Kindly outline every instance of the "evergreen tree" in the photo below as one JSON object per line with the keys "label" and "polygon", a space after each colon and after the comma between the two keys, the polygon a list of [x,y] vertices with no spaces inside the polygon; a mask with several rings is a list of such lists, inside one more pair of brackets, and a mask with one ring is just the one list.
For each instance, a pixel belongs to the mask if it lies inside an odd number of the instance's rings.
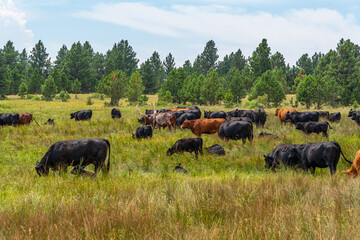
{"label": "evergreen tree", "polygon": [[162,85],[159,91],[159,99],[164,100],[161,98],[165,96],[167,91],[169,91],[173,99],[173,102],[180,103],[181,103],[182,99],[180,97],[180,91],[187,76],[184,69],[182,68],[175,69],[170,72],[169,76],[166,80]]}
{"label": "evergreen tree", "polygon": [[2,51],[4,55],[4,65],[8,66],[11,69],[9,70],[13,70],[15,67],[18,61],[18,57],[19,55],[18,51],[16,51],[12,41],[9,40],[4,47]]}
{"label": "evergreen tree", "polygon": [[210,105],[214,105],[215,104],[217,99],[216,98],[217,94],[221,89],[219,88],[221,83],[221,80],[217,73],[215,69],[211,68],[210,68],[203,84],[201,87],[201,97],[202,101],[209,103]]}
{"label": "evergreen tree", "polygon": [[21,76],[23,77],[21,78],[25,78],[26,76],[27,70],[29,63],[28,56],[26,50],[27,49],[22,49],[24,50],[20,53],[19,57],[19,61],[17,65],[17,67]]}
{"label": "evergreen tree", "polygon": [[57,91],[56,88],[55,82],[52,76],[49,76],[45,81],[41,88],[42,94],[45,100],[48,101],[52,101],[55,96]]}
{"label": "evergreen tree", "polygon": [[75,79],[72,84],[71,86],[72,92],[72,93],[79,94],[81,91],[82,84],[81,83],[78,79]]}
{"label": "evergreen tree", "polygon": [[152,66],[152,69],[154,73],[155,81],[155,92],[157,92],[160,88],[165,79],[165,73],[163,64],[161,60],[160,59],[160,55],[155,51],[150,58],[150,62]]}
{"label": "evergreen tree", "polygon": [[14,94],[14,95],[18,93],[20,84],[21,84],[22,78],[22,76],[19,71],[17,67],[17,66],[12,70],[10,72],[10,79],[9,77],[8,81],[10,84],[10,94]]}
{"label": "evergreen tree", "polygon": [[275,70],[269,70],[267,71],[257,80],[252,89],[248,100],[252,100],[260,96],[262,96],[267,95],[268,107],[272,103],[277,106],[286,98],[284,90],[282,87],[281,83],[277,80],[278,73],[278,69],[273,69]]}
{"label": "evergreen tree", "polygon": [[56,59],[54,63],[55,63],[55,66],[58,70],[59,71],[61,70],[63,66],[66,62],[66,58],[68,51],[68,49],[66,45],[64,43],[60,49],[57,54]]}
{"label": "evergreen tree", "polygon": [[217,53],[217,49],[215,46],[215,42],[212,40],[211,40],[207,42],[205,47],[203,51],[200,56],[200,64],[201,74],[202,72],[205,76],[211,68],[216,69],[217,66],[216,63],[219,56]]}
{"label": "evergreen tree", "polygon": [[145,89],[144,93],[145,92],[147,94],[152,94],[156,93],[156,90],[155,73],[153,70],[152,65],[149,59],[142,63],[139,70],[139,71],[142,77],[143,82]]}
{"label": "evergreen tree", "polygon": [[241,76],[240,72],[237,67],[233,67],[228,73],[225,78],[226,84],[226,89],[228,89],[227,93],[228,92],[230,92],[232,96],[236,103],[241,103],[241,99],[245,97],[246,96],[246,92],[244,80]]}
{"label": "evergreen tree", "polygon": [[109,98],[110,96],[111,100],[110,105],[115,106],[119,106],[119,101],[120,99],[125,97],[128,87],[128,81],[126,75],[126,73],[122,71],[113,71],[112,73],[108,75],[99,83],[98,90],[101,93],[106,94]]}
{"label": "evergreen tree", "polygon": [[139,102],[145,88],[142,83],[142,79],[140,73],[137,71],[131,75],[130,81],[129,79],[129,84],[127,92],[127,97],[129,102],[132,103]]}
{"label": "evergreen tree", "polygon": [[32,94],[40,93],[41,91],[41,87],[44,81],[43,76],[42,76],[40,71],[38,68],[34,68],[30,66],[28,69],[28,78],[27,80],[28,92]]}
{"label": "evergreen tree", "polygon": [[271,50],[267,43],[267,39],[263,39],[262,41],[253,53],[249,60],[250,65],[255,77],[259,77],[268,70],[272,69],[271,68],[270,52]]}
{"label": "evergreen tree", "polygon": [[0,50],[0,99],[3,99],[7,93],[6,90],[7,85],[6,81],[6,77],[5,60],[4,55],[1,49]]}
{"label": "evergreen tree", "polygon": [[22,99],[23,99],[26,94],[27,94],[27,90],[28,90],[27,86],[25,82],[22,82],[19,87],[18,94]]}
{"label": "evergreen tree", "polygon": [[168,77],[169,73],[175,68],[175,62],[174,58],[170,52],[167,57],[165,59],[163,63],[166,77]]}
{"label": "evergreen tree", "polygon": [[39,41],[32,50],[31,52],[30,59],[30,63],[33,69],[37,69],[39,73],[42,77],[42,79],[46,79],[49,73],[49,72],[51,65],[49,55],[46,51],[46,49],[43,44],[41,40],[39,40]]}
{"label": "evergreen tree", "polygon": [[305,74],[309,75],[314,73],[314,70],[312,61],[309,57],[307,53],[305,54],[303,54],[296,63],[296,64],[299,69],[303,69],[305,70]]}
{"label": "evergreen tree", "polygon": [[275,54],[271,56],[270,61],[271,61],[271,65],[272,69],[276,68],[281,69],[285,74],[286,70],[286,65],[284,56],[281,53],[277,52]]}
{"label": "evergreen tree", "polygon": [[184,63],[182,68],[183,68],[187,76],[188,76],[192,75],[194,71],[193,72],[193,68],[191,62],[188,60],[186,60],[185,63]]}
{"label": "evergreen tree", "polygon": [[105,69],[105,74],[107,75],[113,71],[116,70],[120,70],[124,71],[127,75],[129,78],[133,72],[136,71],[139,60],[136,58],[136,54],[133,49],[129,44],[127,40],[121,40],[119,43],[115,44],[111,50],[107,51],[104,63]]}
{"label": "evergreen tree", "polygon": [[314,77],[311,75],[306,75],[299,83],[297,88],[296,95],[296,100],[300,103],[305,104],[307,109],[308,108],[316,102],[316,97],[317,93],[316,92],[318,88],[317,82],[316,82]]}

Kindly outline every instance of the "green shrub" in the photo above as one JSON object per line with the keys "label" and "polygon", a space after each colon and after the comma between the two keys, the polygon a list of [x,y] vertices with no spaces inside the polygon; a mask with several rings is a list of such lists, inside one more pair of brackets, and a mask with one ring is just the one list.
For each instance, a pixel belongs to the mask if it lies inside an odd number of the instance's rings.
{"label": "green shrub", "polygon": [[87,99],[86,105],[93,105],[92,98],[90,95]]}
{"label": "green shrub", "polygon": [[67,101],[71,98],[68,92],[63,90],[62,90],[59,95],[59,99],[60,98],[62,102],[69,102]]}

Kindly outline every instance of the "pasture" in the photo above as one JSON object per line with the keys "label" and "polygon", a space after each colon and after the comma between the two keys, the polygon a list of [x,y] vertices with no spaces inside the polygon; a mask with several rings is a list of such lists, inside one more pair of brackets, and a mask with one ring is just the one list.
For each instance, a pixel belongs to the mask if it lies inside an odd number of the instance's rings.
{"label": "pasture", "polygon": [[[166,152],[179,138],[197,137],[188,130],[172,132],[155,130],[152,140],[135,140],[130,136],[140,124],[136,122],[139,117],[134,106],[129,106],[122,100],[120,108],[123,117],[117,121],[110,117],[111,107],[104,107],[104,100],[94,99],[94,105],[86,105],[87,95],[81,95],[75,100],[73,95],[68,103],[23,100],[11,95],[8,100],[0,101],[0,112],[32,113],[41,126],[34,122],[27,126],[0,128],[0,239],[7,239],[359,239],[360,205],[360,179],[347,177],[340,173],[351,166],[340,157],[337,173],[331,177],[328,169],[317,169],[315,175],[306,174],[299,170],[281,168],[274,173],[264,167],[264,154],[271,153],[278,144],[335,141],[339,142],[346,157],[352,161],[360,145],[360,127],[347,116],[349,108],[327,109],[331,112],[339,111],[343,114],[340,123],[330,123],[333,129],[328,131],[328,139],[319,134],[306,135],[289,124],[281,125],[274,113],[276,109],[265,109],[268,117],[264,128],[254,127],[254,141],[243,145],[241,141],[223,141],[216,135],[202,135],[205,147],[218,143],[225,147],[226,155],[221,157],[208,154],[204,148],[204,155],[196,159],[191,153],[177,154],[167,158]],[[77,177],[68,173],[50,172],[48,177],[38,177],[34,167],[52,144],[58,141],[83,138],[105,138],[111,142],[111,166],[108,175],[100,172],[96,179]],[[79,122],[70,119],[70,113],[86,109],[94,110],[91,121]],[[277,134],[281,139],[259,139],[258,134],[263,131]],[[189,171],[187,175],[173,172],[174,167],[179,163]],[[218,106],[198,106],[202,110],[233,110]],[[56,125],[42,125],[49,118],[54,118]],[[150,96],[149,103],[157,101],[155,96]],[[140,108],[141,112],[152,107],[148,105]],[[93,171],[93,167],[88,165],[87,170]]]}

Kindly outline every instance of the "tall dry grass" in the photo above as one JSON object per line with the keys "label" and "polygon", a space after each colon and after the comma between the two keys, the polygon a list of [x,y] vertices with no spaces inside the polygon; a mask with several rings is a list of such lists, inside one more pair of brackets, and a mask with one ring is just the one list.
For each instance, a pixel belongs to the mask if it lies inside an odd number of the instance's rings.
{"label": "tall dry grass", "polygon": [[[348,179],[339,172],[350,166],[340,158],[337,175],[331,177],[328,169],[317,169],[314,177],[299,170],[282,168],[275,174],[264,168],[263,155],[269,153],[280,143],[297,143],[327,141],[322,135],[306,135],[295,130],[290,124],[281,125],[274,115],[274,109],[266,109],[269,118],[264,128],[254,128],[256,138],[253,142],[242,145],[241,141],[224,142],[215,135],[203,135],[204,147],[220,142],[228,154],[222,158],[206,153],[197,160],[189,153],[165,157],[166,149],[179,139],[185,137],[196,137],[189,131],[155,131],[153,139],[136,141],[130,137],[138,125],[135,108],[123,102],[121,108],[123,120],[110,119],[111,108],[103,108],[103,101],[94,98],[95,105],[86,106],[86,95],[78,95],[79,99],[73,99],[68,103],[20,100],[15,97],[0,102],[0,112],[31,112],[41,124],[49,118],[55,118],[56,126],[39,126],[33,123],[28,126],[0,128],[0,238],[5,239],[356,239],[360,238],[358,227],[360,207],[360,179]],[[63,174],[51,172],[50,176],[39,178],[34,170],[35,162],[40,160],[51,144],[57,141],[92,137],[108,138],[111,143],[111,172],[107,175],[100,173],[96,179],[76,177],[69,173]],[[339,123],[333,123],[329,139],[338,141],[347,157],[352,159],[360,146],[359,127],[347,117],[347,109],[334,109],[341,111],[343,120]],[[93,119],[88,122],[74,122],[69,119],[69,113],[82,109],[93,109]],[[280,136],[281,140],[258,139],[257,136],[263,130]],[[175,165],[180,162],[189,171],[188,175],[179,174],[172,171]],[[201,108],[217,110],[224,109],[221,105]]]}

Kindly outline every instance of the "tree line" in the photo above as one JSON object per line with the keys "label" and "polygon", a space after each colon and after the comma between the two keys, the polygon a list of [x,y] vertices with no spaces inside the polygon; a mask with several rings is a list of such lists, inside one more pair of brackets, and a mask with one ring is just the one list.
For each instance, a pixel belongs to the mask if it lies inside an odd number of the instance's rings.
{"label": "tree line", "polygon": [[245,57],[240,49],[227,55],[220,61],[218,51],[213,40],[207,42],[202,52],[197,56],[193,62],[187,59],[181,67],[176,67],[174,56],[170,52],[162,62],[158,52],[154,52],[147,60],[140,64],[132,47],[127,40],[121,40],[104,54],[94,51],[89,42],[81,43],[73,43],[70,49],[65,45],[60,48],[54,61],[51,60],[42,41],[35,44],[29,55],[24,48],[20,53],[9,40],[0,51],[0,95],[17,94],[23,96],[27,94],[43,94],[45,100],[50,100],[58,93],[85,93],[96,92],[103,93],[111,97],[111,105],[117,105],[120,98],[127,97],[130,102],[139,102],[147,100],[145,94],[159,94],[159,100],[164,102],[202,104],[215,104],[221,102],[228,104],[240,104],[242,99],[248,95],[250,100],[264,103],[268,106],[279,105],[285,98],[286,93],[296,93],[296,104],[303,104],[308,107],[315,105],[319,108],[325,104],[333,106],[343,105],[347,106],[360,101],[360,47],[349,40],[340,39],[335,50],[330,50],[327,54],[315,53],[311,56],[304,54],[300,57],[294,66],[286,64],[284,56],[279,52],[272,53],[266,39],[262,39],[258,46],[249,57]]}

